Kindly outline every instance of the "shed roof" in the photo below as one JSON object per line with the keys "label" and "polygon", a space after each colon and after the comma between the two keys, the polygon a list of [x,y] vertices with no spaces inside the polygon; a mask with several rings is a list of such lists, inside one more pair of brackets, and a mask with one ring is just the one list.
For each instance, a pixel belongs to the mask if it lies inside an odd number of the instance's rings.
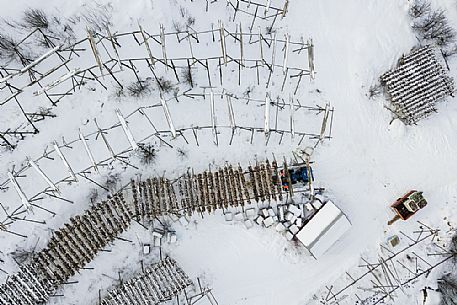
{"label": "shed roof", "polygon": [[310,252],[317,258],[326,252],[351,226],[350,222],[338,207],[331,201],[327,201],[324,205],[308,223],[298,232],[297,237]]}

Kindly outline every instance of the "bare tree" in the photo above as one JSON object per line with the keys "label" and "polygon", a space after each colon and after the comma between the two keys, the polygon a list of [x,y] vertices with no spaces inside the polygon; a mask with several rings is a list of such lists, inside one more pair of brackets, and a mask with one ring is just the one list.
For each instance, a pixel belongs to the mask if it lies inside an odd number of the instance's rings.
{"label": "bare tree", "polygon": [[440,305],[457,305],[457,282],[456,280],[451,278],[450,275],[445,275],[445,276],[438,280],[438,290],[441,294],[441,300]]}
{"label": "bare tree", "polygon": [[191,16],[188,16],[186,20],[186,26],[192,26],[194,25],[196,20],[195,17]]}
{"label": "bare tree", "polygon": [[448,21],[443,10],[436,10],[436,11],[432,11],[419,18],[413,23],[412,28],[417,32],[421,39],[426,40],[433,41],[439,46],[444,46],[455,41],[456,34],[454,29],[450,26]]}
{"label": "bare tree", "polygon": [[182,72],[181,74],[182,78],[182,82],[192,87],[194,87],[195,84],[194,75],[192,68],[190,66],[186,66]]}
{"label": "bare tree", "polygon": [[[115,97],[119,98],[123,96],[125,96],[124,87],[120,85],[117,83],[116,83],[113,85],[114,89],[114,93]],[[129,92],[130,94],[130,91]]]}
{"label": "bare tree", "polygon": [[166,79],[162,76],[161,76],[156,79],[156,84],[158,88],[161,92],[168,93],[173,92],[176,88],[176,87],[172,82],[172,81]]}
{"label": "bare tree", "polygon": [[254,86],[248,86],[244,92],[243,93],[243,97],[250,98],[251,95],[254,90]]}
{"label": "bare tree", "polygon": [[12,60],[16,58],[17,56],[18,50],[17,43],[11,37],[4,35],[0,35],[0,58],[4,60]]}
{"label": "bare tree", "polygon": [[130,96],[139,98],[147,95],[152,92],[151,83],[147,80],[143,80],[139,80],[134,82],[127,86],[127,91]]}
{"label": "bare tree", "polygon": [[182,160],[186,158],[187,158],[187,152],[182,148],[177,148],[177,153],[178,157]]}
{"label": "bare tree", "polygon": [[172,21],[173,27],[177,32],[180,32],[194,25],[196,20],[195,17],[191,16],[186,8],[185,8],[181,6],[179,9],[180,14],[181,16],[185,21],[184,23],[174,20]]}
{"label": "bare tree", "polygon": [[173,29],[177,32],[182,32],[183,27],[182,24],[174,20],[172,22]]}
{"label": "bare tree", "polygon": [[451,253],[455,254],[455,256],[453,258],[453,262],[456,263],[457,263],[457,234],[455,234],[452,238],[449,247],[449,249]]}
{"label": "bare tree", "polygon": [[377,83],[370,86],[368,94],[369,98],[372,98],[379,95],[383,92],[383,88],[381,84],[379,83]]}
{"label": "bare tree", "polygon": [[50,23],[48,17],[44,11],[40,9],[32,9],[30,8],[25,11],[23,16],[21,25],[25,28],[34,29],[48,29],[50,25]]}
{"label": "bare tree", "polygon": [[89,195],[89,199],[92,204],[94,204],[99,200],[100,196],[98,189],[94,188],[92,190],[91,188]]}
{"label": "bare tree", "polygon": [[139,146],[141,155],[140,154],[141,162],[142,164],[149,165],[154,163],[157,155],[157,152],[155,148],[152,144],[144,144],[142,142]]}
{"label": "bare tree", "polygon": [[446,270],[448,270],[437,282],[438,287],[437,291],[441,293],[441,300],[440,305],[457,305],[457,279],[455,271],[457,264],[457,234],[454,234],[450,242],[448,247],[448,251],[453,254],[452,258],[448,264]]}
{"label": "bare tree", "polygon": [[121,179],[120,174],[118,173],[111,173],[113,172],[109,173],[104,184],[104,186],[105,188],[110,190],[111,191],[115,191]]}
{"label": "bare tree", "polygon": [[445,59],[452,56],[457,54],[457,44],[453,43],[450,47],[442,49],[442,54]]}
{"label": "bare tree", "polygon": [[82,20],[86,23],[87,27],[93,32],[101,32],[106,30],[106,28],[113,26],[112,19],[112,14],[113,8],[111,4],[101,4],[94,1],[95,4],[87,6],[84,11],[81,15]]}
{"label": "bare tree", "polygon": [[431,9],[431,4],[424,0],[418,0],[413,3],[409,10],[409,15],[413,18],[418,18],[423,16],[426,14],[430,13]]}

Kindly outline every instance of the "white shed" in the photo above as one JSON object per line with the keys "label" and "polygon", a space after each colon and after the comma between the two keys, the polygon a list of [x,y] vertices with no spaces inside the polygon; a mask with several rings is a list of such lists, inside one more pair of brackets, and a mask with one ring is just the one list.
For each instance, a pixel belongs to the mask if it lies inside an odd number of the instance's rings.
{"label": "white shed", "polygon": [[296,235],[298,239],[310,252],[314,257],[318,258],[328,250],[336,241],[340,239],[343,234],[348,231],[351,225],[348,219],[336,205],[332,201],[327,201],[324,205]]}

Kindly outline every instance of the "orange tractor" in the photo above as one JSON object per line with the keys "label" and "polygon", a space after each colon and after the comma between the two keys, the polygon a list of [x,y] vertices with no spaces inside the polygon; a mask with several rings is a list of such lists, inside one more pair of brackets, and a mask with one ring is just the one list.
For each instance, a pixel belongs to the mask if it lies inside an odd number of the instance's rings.
{"label": "orange tractor", "polygon": [[391,206],[392,209],[396,214],[393,219],[388,222],[389,226],[399,219],[407,220],[419,210],[423,208],[427,205],[427,201],[424,198],[421,192],[415,190],[411,190],[402,197],[397,199]]}

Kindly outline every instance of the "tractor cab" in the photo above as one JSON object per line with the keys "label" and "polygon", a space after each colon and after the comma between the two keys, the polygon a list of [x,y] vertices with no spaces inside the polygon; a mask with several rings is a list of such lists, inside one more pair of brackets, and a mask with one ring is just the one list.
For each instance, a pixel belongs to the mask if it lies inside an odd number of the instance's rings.
{"label": "tractor cab", "polygon": [[281,180],[283,190],[288,191],[291,183],[293,185],[300,184],[304,185],[314,180],[312,168],[305,165],[297,165],[288,168],[280,169],[279,173]]}
{"label": "tractor cab", "polygon": [[411,195],[408,196],[404,203],[406,209],[412,213],[414,213],[423,208],[427,203],[425,199],[423,197],[421,192],[414,191]]}

